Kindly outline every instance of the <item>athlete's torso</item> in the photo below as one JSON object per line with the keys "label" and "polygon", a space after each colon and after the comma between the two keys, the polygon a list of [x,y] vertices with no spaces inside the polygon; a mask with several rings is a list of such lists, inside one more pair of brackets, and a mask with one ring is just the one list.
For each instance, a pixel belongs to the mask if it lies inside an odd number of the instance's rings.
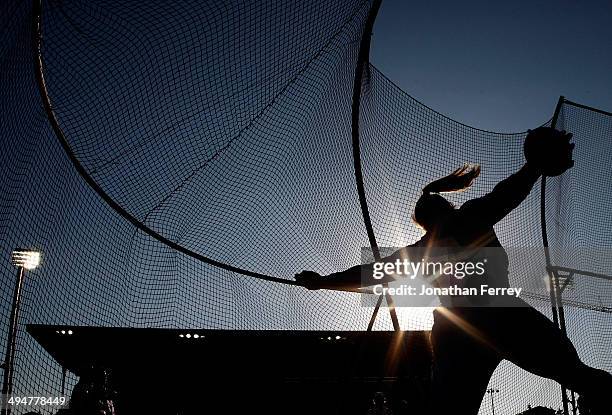
{"label": "athlete's torso", "polygon": [[491,288],[509,288],[508,269],[509,265],[508,256],[501,244],[493,228],[480,225],[462,216],[459,209],[456,214],[440,225],[435,232],[427,233],[415,246],[429,246],[433,252],[441,252],[445,249],[457,261],[476,263],[484,263],[484,273],[480,275],[465,276],[461,278],[453,276],[442,276],[437,280],[435,285],[441,287],[457,286],[463,288],[474,288],[479,294],[475,296],[443,296],[439,298],[443,306],[454,307],[488,306],[498,299],[488,295],[483,295],[481,287],[485,285]]}

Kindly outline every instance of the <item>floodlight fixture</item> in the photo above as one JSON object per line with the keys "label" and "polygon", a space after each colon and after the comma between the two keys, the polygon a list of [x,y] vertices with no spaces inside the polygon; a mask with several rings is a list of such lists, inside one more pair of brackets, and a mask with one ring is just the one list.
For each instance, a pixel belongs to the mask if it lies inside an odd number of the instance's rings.
{"label": "floodlight fixture", "polygon": [[11,262],[14,266],[26,269],[27,270],[32,270],[36,268],[40,265],[41,257],[41,253],[35,250],[15,249],[12,253],[11,258]]}

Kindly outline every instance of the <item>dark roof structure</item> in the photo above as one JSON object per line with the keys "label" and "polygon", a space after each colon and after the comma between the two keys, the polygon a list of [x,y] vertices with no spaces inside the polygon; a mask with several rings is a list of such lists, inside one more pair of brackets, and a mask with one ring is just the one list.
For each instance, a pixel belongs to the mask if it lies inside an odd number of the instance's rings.
{"label": "dark roof structure", "polygon": [[424,402],[430,367],[429,332],[403,332],[399,334],[387,331],[359,332],[303,331],[253,331],[149,329],[30,325],[26,329],[59,364],[80,377],[93,367],[110,369],[112,384],[118,393],[117,409],[125,413],[188,413],[201,412],[202,408],[226,406],[229,412],[264,410],[268,413],[282,413],[291,405],[291,413],[365,413],[376,392],[384,392],[391,406],[409,405],[418,409]]}

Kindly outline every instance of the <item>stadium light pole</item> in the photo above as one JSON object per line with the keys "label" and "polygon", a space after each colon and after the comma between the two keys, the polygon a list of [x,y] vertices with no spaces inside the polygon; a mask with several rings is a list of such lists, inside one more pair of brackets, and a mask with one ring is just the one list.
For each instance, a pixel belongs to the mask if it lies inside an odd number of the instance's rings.
{"label": "stadium light pole", "polygon": [[495,393],[499,393],[500,391],[499,389],[489,388],[486,392],[490,395],[491,401],[491,407],[492,415],[495,415],[494,400],[494,395]]}
{"label": "stadium light pole", "polygon": [[33,270],[40,264],[41,252],[33,250],[16,249],[12,252],[11,259],[11,264],[17,267],[17,275],[14,292],[9,323],[9,332],[8,332],[4,363],[4,373],[2,389],[2,406],[1,415],[7,415],[11,413],[10,408],[7,401],[12,393],[13,381],[14,363],[16,340],[19,312],[23,282],[26,270]]}

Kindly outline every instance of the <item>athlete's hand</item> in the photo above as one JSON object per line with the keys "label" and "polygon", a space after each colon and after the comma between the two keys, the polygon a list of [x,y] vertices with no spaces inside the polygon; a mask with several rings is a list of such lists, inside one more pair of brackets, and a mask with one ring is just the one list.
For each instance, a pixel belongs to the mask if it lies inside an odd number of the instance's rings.
{"label": "athlete's hand", "polygon": [[574,143],[571,143],[572,135],[564,130],[560,131],[549,127],[539,127],[533,130],[530,130],[525,140],[524,147],[524,154],[528,165],[531,169],[540,173],[546,176],[558,176],[574,166],[573,155]]}
{"label": "athlete's hand", "polygon": [[305,270],[295,275],[295,279],[297,283],[306,288],[310,290],[316,290],[321,288],[322,284],[322,276],[314,271],[309,271]]}
{"label": "athlete's hand", "polygon": [[563,129],[560,134],[563,136],[562,145],[566,153],[566,157],[564,157],[567,169],[566,167],[565,171],[566,171],[574,166],[574,160],[572,159],[573,153],[574,147],[575,149],[575,144],[570,142],[573,136],[573,133],[568,133]]}
{"label": "athlete's hand", "polygon": [[570,142],[573,136],[573,133],[568,133],[564,130],[560,131],[555,130],[554,145],[550,149],[545,156],[548,158],[548,163],[555,166],[555,173],[562,174],[574,166],[573,152],[575,144]]}

